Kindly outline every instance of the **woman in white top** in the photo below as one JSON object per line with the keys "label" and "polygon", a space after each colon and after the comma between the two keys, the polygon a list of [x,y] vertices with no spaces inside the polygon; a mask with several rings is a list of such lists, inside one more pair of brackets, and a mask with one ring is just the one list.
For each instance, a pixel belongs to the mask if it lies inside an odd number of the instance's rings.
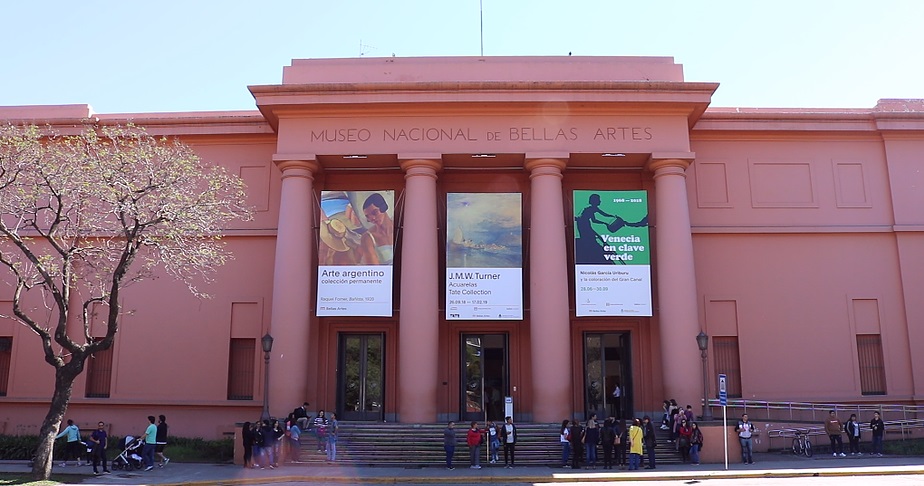
{"label": "woman in white top", "polygon": [[373,225],[363,234],[362,241],[363,264],[372,265],[388,265],[392,263],[394,251],[394,224],[387,212],[389,206],[384,197],[378,193],[374,193],[367,197],[363,204],[363,212],[366,220]]}

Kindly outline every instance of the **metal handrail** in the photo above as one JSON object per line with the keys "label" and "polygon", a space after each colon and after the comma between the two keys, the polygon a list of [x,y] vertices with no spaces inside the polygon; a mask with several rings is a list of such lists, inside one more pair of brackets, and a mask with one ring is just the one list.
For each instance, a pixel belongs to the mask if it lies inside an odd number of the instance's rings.
{"label": "metal handrail", "polygon": [[[797,412],[811,412],[811,420],[822,420],[831,409],[837,412],[846,412],[870,415],[874,412],[879,412],[885,421],[887,417],[895,421],[912,421],[924,415],[924,406],[895,404],[849,404],[802,402],[782,402],[739,399],[731,399],[727,401],[729,408],[741,409],[745,413],[752,415],[766,410],[766,415],[762,417],[751,417],[774,420],[781,420],[787,418],[779,415],[771,416],[772,411],[783,411],[788,412],[788,420],[797,421]],[[708,407],[720,407],[719,399],[708,399]],[[815,413],[824,415],[817,417]]]}
{"label": "metal handrail", "polygon": [[[826,429],[821,426],[816,427],[794,428],[784,428],[767,431],[769,438],[793,438],[800,433],[804,433],[807,435],[827,435]],[[904,436],[906,429],[924,428],[924,419],[917,419],[906,421],[892,421],[884,422],[885,431],[899,429]],[[868,424],[860,423],[860,430],[870,432],[871,430]]]}

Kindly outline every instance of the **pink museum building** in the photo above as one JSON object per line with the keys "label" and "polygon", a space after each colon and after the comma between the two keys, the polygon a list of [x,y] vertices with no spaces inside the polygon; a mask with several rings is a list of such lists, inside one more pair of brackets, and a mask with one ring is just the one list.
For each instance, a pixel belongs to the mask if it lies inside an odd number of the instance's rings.
{"label": "pink museum building", "polygon": [[[681,65],[660,57],[294,59],[278,85],[250,86],[257,111],[94,115],[86,105],[1,107],[0,120],[55,125],[135,123],[156,134],[179,137],[206,158],[242,176],[256,217],[226,229],[235,257],[207,290],[213,298],[201,301],[169,277],[148,281],[125,292],[125,313],[113,349],[96,357],[76,384],[68,416],[81,424],[106,419],[118,435],[140,429],[147,415],[166,414],[175,435],[216,437],[238,422],[259,418],[267,392],[271,415],[283,415],[302,403],[337,412],[341,419],[411,423],[500,418],[510,406],[519,422],[553,422],[619,407],[624,414],[658,413],[665,397],[700,408],[704,376],[696,335],[708,334],[707,393],[715,399],[718,373],[726,374],[729,397],[776,401],[921,404],[924,395],[924,344],[924,101],[886,99],[867,109],[758,109],[709,107],[717,83],[685,82]],[[23,325],[0,319],[0,433],[36,433],[54,385],[52,369],[42,359],[39,341]],[[0,314],[9,314],[12,289],[0,287]],[[267,362],[260,341],[266,333],[275,338]]]}

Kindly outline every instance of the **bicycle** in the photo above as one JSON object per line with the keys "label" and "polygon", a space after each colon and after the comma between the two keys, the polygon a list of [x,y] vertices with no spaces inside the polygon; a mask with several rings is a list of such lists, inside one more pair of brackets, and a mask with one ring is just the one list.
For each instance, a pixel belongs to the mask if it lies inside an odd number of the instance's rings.
{"label": "bicycle", "polygon": [[794,454],[798,456],[803,455],[806,457],[812,457],[813,454],[812,449],[812,445],[807,432],[802,430],[798,430],[795,437],[792,442],[792,450]]}

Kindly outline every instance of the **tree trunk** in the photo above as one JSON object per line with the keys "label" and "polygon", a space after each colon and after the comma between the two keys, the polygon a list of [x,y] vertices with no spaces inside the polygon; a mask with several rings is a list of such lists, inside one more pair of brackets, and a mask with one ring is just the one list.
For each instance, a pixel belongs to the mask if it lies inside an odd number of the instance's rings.
{"label": "tree trunk", "polygon": [[56,436],[63,418],[67,410],[72,391],[73,382],[82,370],[85,358],[73,354],[71,360],[60,368],[56,368],[55,377],[55,387],[50,406],[39,433],[39,443],[37,447],[35,460],[32,471],[32,478],[36,480],[48,480],[51,474],[53,462],[53,450]]}

